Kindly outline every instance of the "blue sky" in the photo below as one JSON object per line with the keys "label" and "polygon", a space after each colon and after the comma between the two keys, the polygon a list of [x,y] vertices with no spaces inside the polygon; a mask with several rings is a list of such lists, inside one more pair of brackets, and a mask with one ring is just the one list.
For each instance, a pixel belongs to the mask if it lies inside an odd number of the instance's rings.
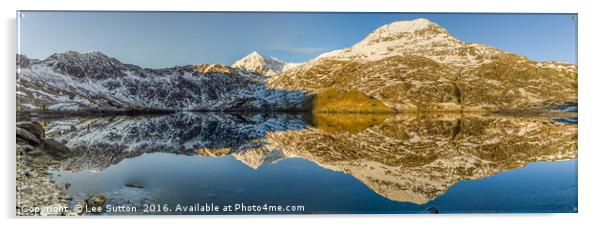
{"label": "blue sky", "polygon": [[397,13],[233,13],[171,12],[33,12],[25,11],[19,20],[20,30],[20,53],[32,58],[44,59],[53,53],[69,50],[85,52],[95,49],[124,62],[151,68],[160,68],[191,64],[208,63],[229,64],[253,51],[291,62],[306,61],[326,51],[348,47],[361,40],[370,32],[385,24],[400,20],[409,20],[423,17],[443,26],[454,36],[464,41],[481,43],[526,56],[534,60],[553,60],[577,63],[576,34],[577,22],[572,18],[575,14],[419,14]]}

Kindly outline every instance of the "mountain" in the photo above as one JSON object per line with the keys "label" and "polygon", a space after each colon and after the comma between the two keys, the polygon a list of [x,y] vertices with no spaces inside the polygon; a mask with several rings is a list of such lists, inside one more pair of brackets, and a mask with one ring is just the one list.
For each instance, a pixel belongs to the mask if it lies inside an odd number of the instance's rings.
{"label": "mountain", "polygon": [[125,64],[100,52],[79,53],[74,51],[54,54],[43,60],[31,60],[22,55],[17,55],[17,111],[49,112],[54,111],[102,111],[159,110],[224,110],[249,109],[261,110],[296,109],[301,108],[306,97],[303,92],[266,88],[264,82],[267,77],[219,64],[207,64],[180,66],[162,69],[149,69],[129,64]]}
{"label": "mountain", "polygon": [[265,57],[254,51],[248,55],[232,64],[232,67],[241,69],[246,70],[249,72],[260,74],[268,76],[272,76],[284,72],[298,64],[292,63],[288,63],[276,58],[272,57]]}
{"label": "mountain", "polygon": [[[352,47],[325,53],[309,61],[268,80],[268,87],[304,91],[314,96],[313,110],[319,112],[371,112],[404,111],[443,110],[464,111],[492,111],[522,109],[539,109],[569,103],[577,103],[577,65],[555,62],[538,62],[482,44],[464,42],[455,38],[444,28],[426,19],[418,19],[410,21],[399,21],[380,27]],[[364,104],[357,107],[356,103]]]}
{"label": "mountain", "polygon": [[125,63],[98,52],[81,53],[70,51],[55,54],[43,60],[30,59],[22,55],[17,55],[17,112],[81,111],[119,111],[208,110],[212,111],[231,110],[285,110],[323,112],[404,112],[427,111],[546,111],[577,104],[577,65],[557,62],[538,62],[482,44],[464,42],[455,38],[444,28],[426,19],[418,19],[410,21],[398,21],[378,28],[352,47],[325,53],[309,61],[299,64],[287,63],[275,58],[266,57],[254,52],[230,66],[215,64],[188,65],[162,69],[149,69]]}

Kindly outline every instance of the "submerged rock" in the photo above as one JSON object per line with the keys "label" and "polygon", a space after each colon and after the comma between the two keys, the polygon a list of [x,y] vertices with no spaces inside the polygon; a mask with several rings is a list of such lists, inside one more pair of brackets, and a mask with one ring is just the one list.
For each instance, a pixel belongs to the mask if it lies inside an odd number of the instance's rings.
{"label": "submerged rock", "polygon": [[37,122],[32,122],[34,121],[30,122],[25,122],[17,123],[17,128],[20,128],[25,130],[29,132],[34,135],[37,139],[44,139],[45,135],[45,131],[41,124]]}
{"label": "submerged rock", "polygon": [[433,214],[437,214],[441,212],[439,210],[436,206],[432,206],[426,209],[428,210],[428,211]]}
{"label": "submerged rock", "polygon": [[68,157],[71,152],[69,148],[64,145],[53,139],[47,139],[45,140],[44,141],[44,147],[47,153],[56,158],[62,159]]}
{"label": "submerged rock", "polygon": [[22,149],[25,153],[29,153],[29,152],[33,151],[34,148],[32,146],[28,145],[24,145],[23,144]]}
{"label": "submerged rock", "polygon": [[126,183],[125,185],[126,187],[135,188],[144,188],[144,186],[140,184],[132,183]]}
{"label": "submerged rock", "polygon": [[103,205],[106,202],[107,198],[103,195],[96,195],[91,197],[86,200],[86,204],[91,207],[99,207]]}
{"label": "submerged rock", "polygon": [[22,142],[36,146],[40,145],[41,142],[40,141],[35,135],[28,131],[24,129],[18,127],[17,126],[16,131],[17,142],[22,141]]}

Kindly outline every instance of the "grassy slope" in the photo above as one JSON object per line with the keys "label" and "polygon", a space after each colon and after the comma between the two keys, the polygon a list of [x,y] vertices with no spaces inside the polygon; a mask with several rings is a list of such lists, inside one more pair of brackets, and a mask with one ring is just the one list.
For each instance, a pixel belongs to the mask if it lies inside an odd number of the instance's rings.
{"label": "grassy slope", "polygon": [[362,113],[372,112],[370,113],[382,112],[386,113],[395,111],[395,110],[385,105],[380,101],[372,97],[369,97],[363,93],[356,90],[352,90],[348,91],[334,88],[328,88],[314,95],[311,108],[313,112],[339,112]]}
{"label": "grassy slope", "polygon": [[469,68],[438,63],[428,58],[417,56],[396,56],[373,62],[362,63],[325,59],[303,70],[284,73],[278,80],[270,81],[269,86],[305,91],[315,94],[312,107],[315,112],[380,112],[403,111],[493,111],[520,109],[540,109],[563,103],[577,103],[577,70],[544,68],[537,66],[537,62],[530,61],[518,55],[504,53],[493,57],[491,62]]}

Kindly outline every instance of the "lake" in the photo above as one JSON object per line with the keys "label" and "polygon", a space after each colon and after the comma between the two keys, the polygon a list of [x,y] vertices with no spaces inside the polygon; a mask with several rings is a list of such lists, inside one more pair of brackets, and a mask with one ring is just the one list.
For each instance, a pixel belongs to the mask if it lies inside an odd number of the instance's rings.
{"label": "lake", "polygon": [[[61,161],[52,172],[54,181],[61,187],[69,183],[66,193],[74,198],[72,204],[95,195],[105,195],[108,199],[105,205],[135,207],[136,214],[234,214],[371,213],[408,213],[577,212],[577,119],[572,117],[507,116],[488,114],[316,114],[260,113],[239,114],[179,112],[167,115],[93,117],[78,117],[43,120],[48,136],[63,143],[77,153]],[[206,207],[230,206],[239,210],[227,211],[207,211]],[[127,214],[123,211],[102,214]],[[195,211],[181,210],[189,206]]]}

